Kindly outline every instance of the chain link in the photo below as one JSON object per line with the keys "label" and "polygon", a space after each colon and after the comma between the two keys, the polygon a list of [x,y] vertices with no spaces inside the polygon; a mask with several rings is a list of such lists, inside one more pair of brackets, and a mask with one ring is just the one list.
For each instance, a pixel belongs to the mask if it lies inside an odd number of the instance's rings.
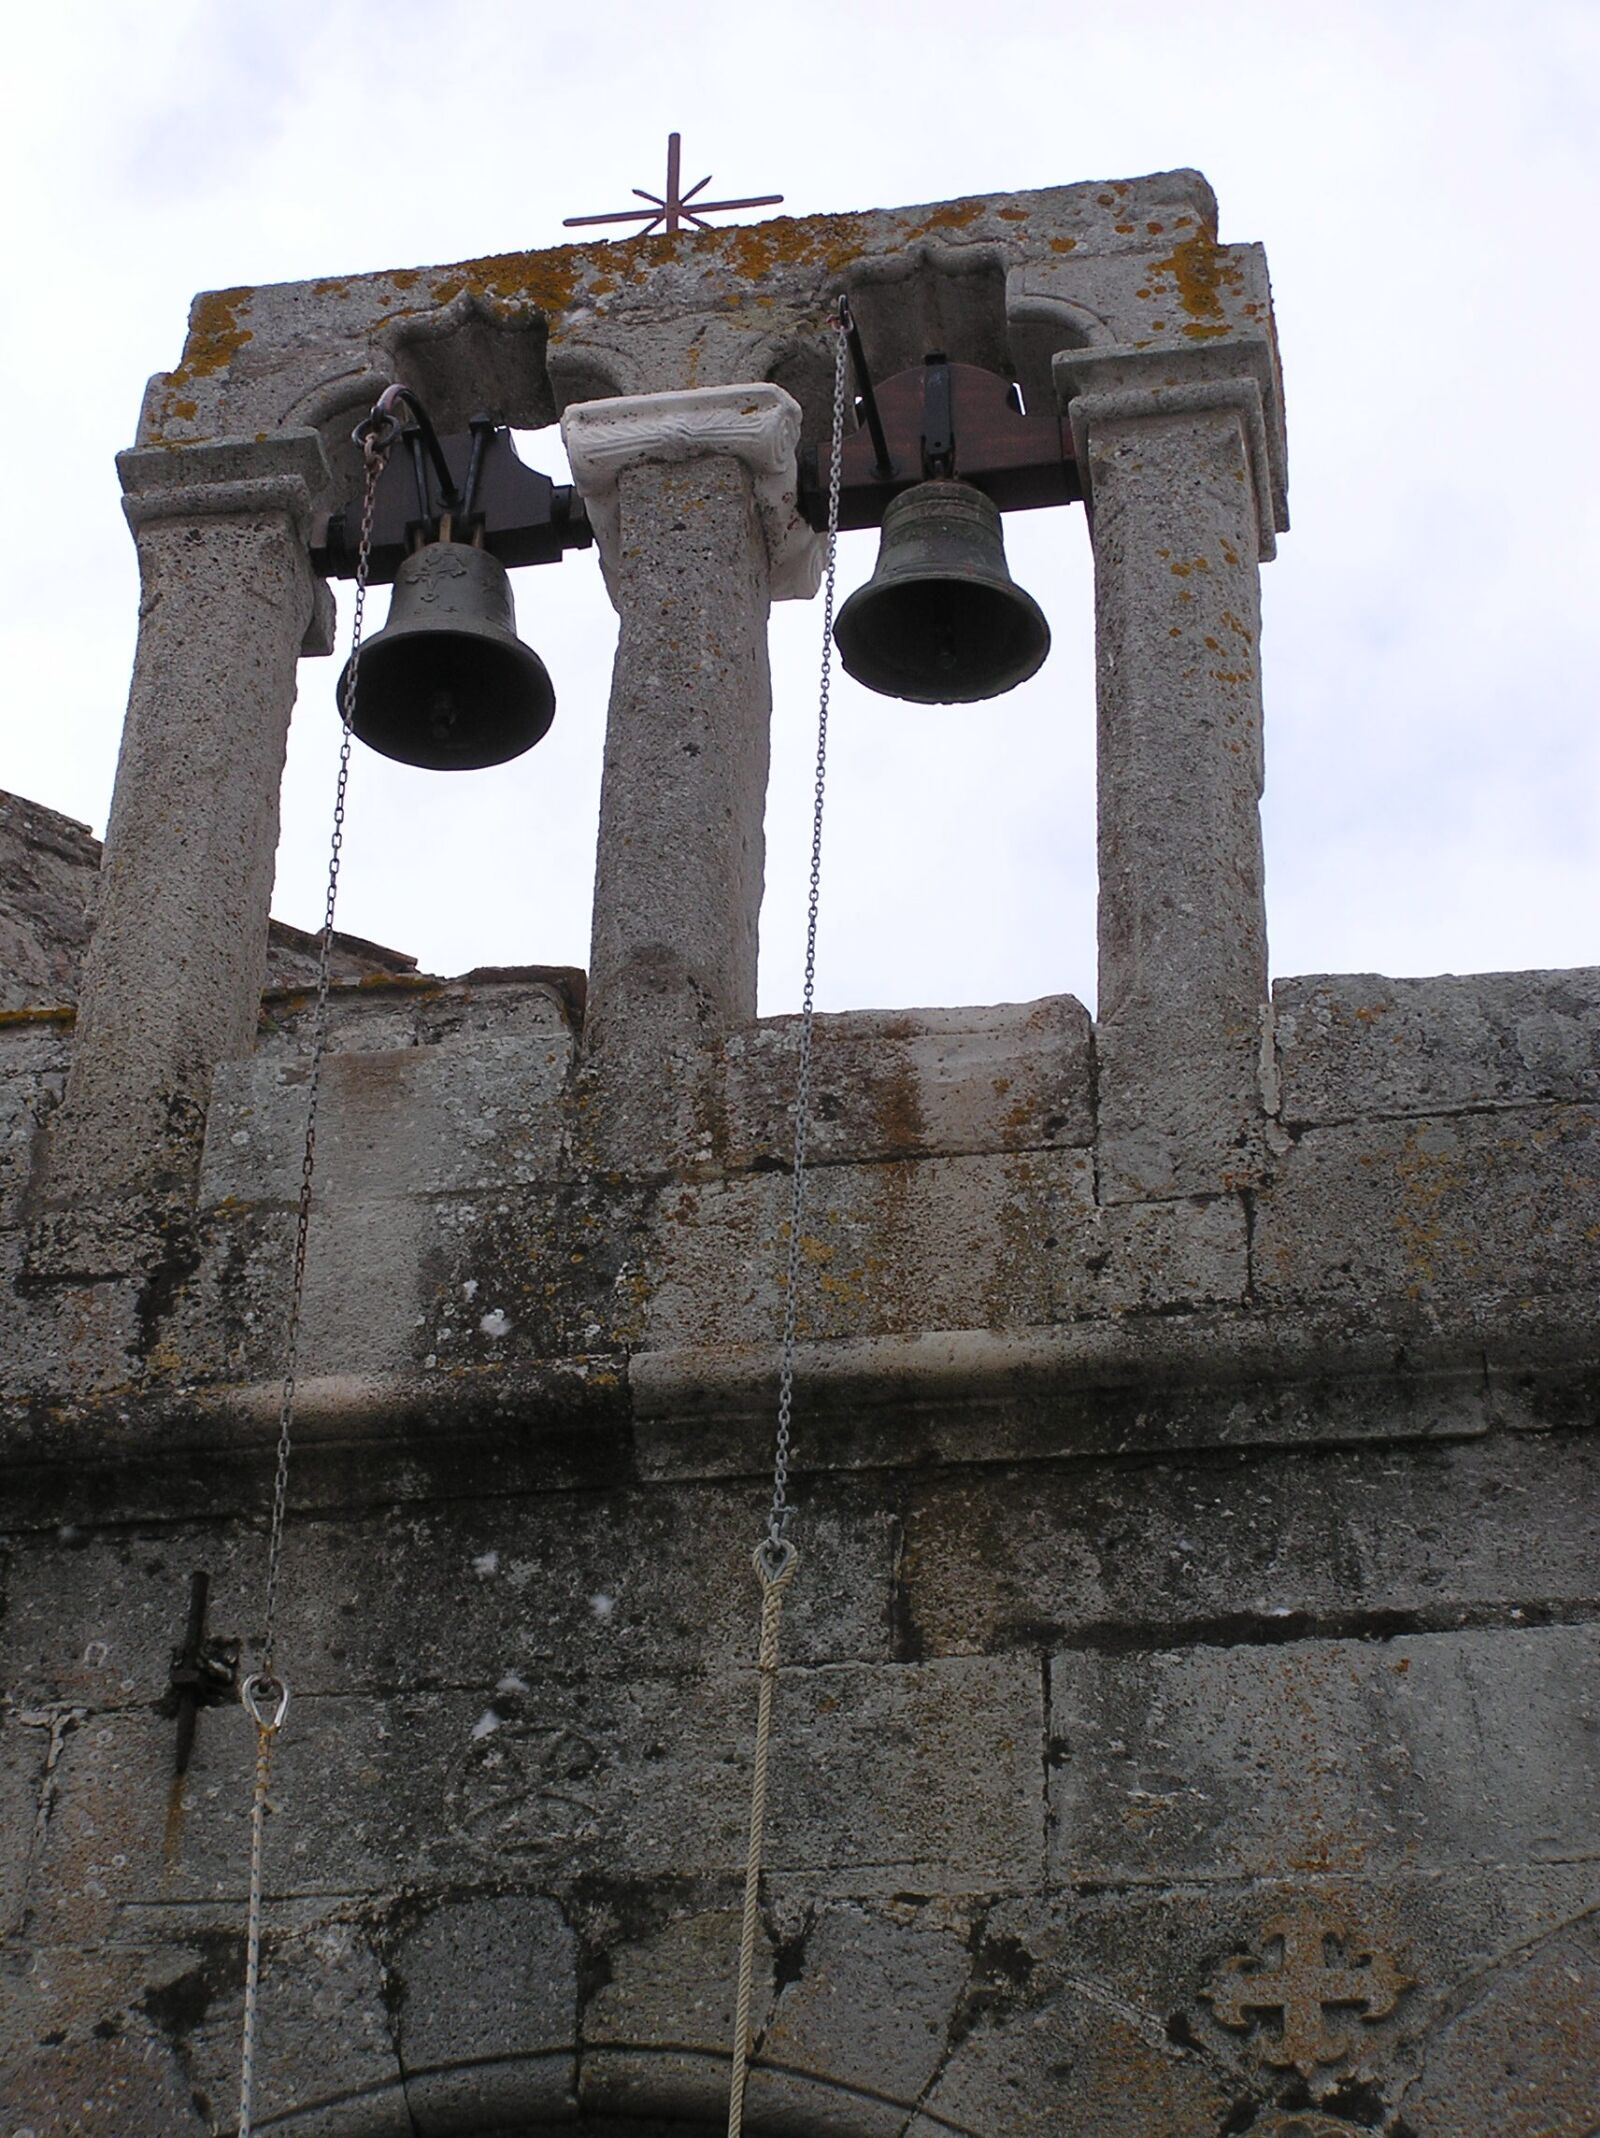
{"label": "chain link", "polygon": [[276,1623],[312,1198],[322,1063],[326,1047],[331,964],[352,747],[352,722],[356,700],[370,562],[376,491],[389,447],[370,431],[363,442],[366,473],[352,617],[352,646],[341,704],[342,725],[323,920],[319,944],[304,1138],[279,1424],[261,1652],[263,1678],[274,1678]]}
{"label": "chain link", "polygon": [[836,324],[834,384],[825,561],[823,619],[803,993],[794,1117],[791,1196],[786,1258],[772,1503],[768,1519],[766,1546],[769,1565],[775,1568],[785,1552],[790,1513],[787,1503],[806,1159],[810,1119],[816,961],[833,644],[837,552],[848,351],[845,301],[841,296]]}
{"label": "chain link", "polygon": [[323,921],[319,946],[292,1278],[286,1331],[259,1669],[242,1681],[241,1698],[256,1727],[257,1749],[253,1796],[238,2138],[251,2138],[259,1997],[265,1825],[273,1745],[288,1708],[288,1687],[276,1670],[276,1631],[315,1162],[316,1130],[323,1060],[326,1050],[331,966],[355,710],[370,565],[376,490],[398,426],[369,420],[355,433],[364,453],[365,480],[352,617],[352,643],[341,702],[342,727]]}

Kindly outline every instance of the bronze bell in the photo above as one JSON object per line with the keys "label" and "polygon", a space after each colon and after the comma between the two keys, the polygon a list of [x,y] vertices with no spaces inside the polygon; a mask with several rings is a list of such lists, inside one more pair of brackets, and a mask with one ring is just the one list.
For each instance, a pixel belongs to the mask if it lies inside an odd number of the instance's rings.
{"label": "bronze bell", "polygon": [[960,480],[924,480],[892,499],[884,515],[878,561],[872,579],[848,598],[838,616],[835,637],[843,666],[850,675],[875,692],[923,704],[969,703],[996,696],[1036,673],[1048,653],[1051,633],[1040,606],[1012,580],[1005,561],[1000,510],[984,492]]}
{"label": "bronze bell", "polygon": [[[362,648],[351,732],[391,759],[429,769],[476,769],[500,764],[521,754],[545,736],[554,716],[555,696],[548,672],[539,657],[516,637],[513,596],[505,567],[487,549],[440,540],[412,552],[398,567],[387,623]],[[348,665],[340,680],[338,702],[342,710]]]}

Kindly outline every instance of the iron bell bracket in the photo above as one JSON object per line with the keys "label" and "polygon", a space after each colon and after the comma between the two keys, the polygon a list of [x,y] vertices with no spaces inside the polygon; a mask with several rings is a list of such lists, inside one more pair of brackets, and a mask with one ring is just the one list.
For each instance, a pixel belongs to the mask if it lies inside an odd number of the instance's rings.
{"label": "iron bell bracket", "polygon": [[[941,352],[873,387],[853,323],[848,329],[857,371],[859,428],[845,437],[842,454],[839,527],[846,530],[880,526],[892,498],[926,480],[957,478],[986,493],[1003,512],[1077,502],[1083,495],[1069,427],[1059,414],[1025,414],[1016,385],[978,366],[950,362]],[[803,453],[800,507],[809,524],[820,531],[827,525],[828,485],[816,448]]]}
{"label": "iron bell bracket", "polygon": [[[413,413],[390,454],[375,493],[370,583],[392,584],[404,559],[423,544],[443,538],[484,547],[508,568],[558,562],[568,549],[591,546],[594,534],[573,485],[558,485],[518,458],[510,431],[486,417],[474,418],[467,432],[438,439],[418,404],[407,395]],[[325,577],[355,577],[360,508],[355,504],[319,515],[313,523],[311,551],[313,567]]]}

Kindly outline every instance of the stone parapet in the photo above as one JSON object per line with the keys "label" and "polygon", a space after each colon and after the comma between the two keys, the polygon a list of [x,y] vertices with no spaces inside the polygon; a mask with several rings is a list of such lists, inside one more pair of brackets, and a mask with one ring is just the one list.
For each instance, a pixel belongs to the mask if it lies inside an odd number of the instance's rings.
{"label": "stone parapet", "polygon": [[[1484,1431],[1496,1415],[1482,1372],[1548,1371],[1590,1360],[1600,1169],[1592,1030],[1600,991],[1592,972],[1411,983],[1361,977],[1280,983],[1269,1155],[1249,1188],[1130,1200],[1108,1168],[1103,1036],[1069,998],[994,1009],[821,1017],[815,1046],[816,1157],[803,1246],[802,1367],[818,1418],[856,1422],[828,1460],[883,1460],[904,1411],[998,1403],[997,1446],[1037,1448],[1052,1402],[1059,1432],[1079,1445],[1083,1393],[1101,1390],[1104,1448],[1135,1432],[1113,1391],[1188,1388],[1186,1440],[1359,1431],[1345,1404],[1228,1407],[1241,1385],[1380,1384],[1397,1366],[1447,1389],[1437,1429]],[[745,1424],[723,1445],[716,1419],[760,1421],[770,1401],[781,1300],[795,1019],[761,1020],[702,1050],[680,1142],[603,1176],[589,1166],[595,1088],[582,1060],[582,976],[534,971],[445,983],[397,973],[334,990],[303,1360],[307,1430],[337,1438],[403,1415],[425,1434],[479,1403],[631,1410],[662,1463],[738,1464]],[[20,1457],[30,1403],[82,1404],[86,1431],[108,1385],[139,1390],[157,1440],[189,1403],[201,1444],[269,1432],[305,1094],[305,997],[268,997],[259,1052],[214,1073],[193,1220],[137,1275],[113,1207],[87,1247],[83,1214],[57,1252],[75,1305],[26,1287],[6,1304]],[[37,1167],[72,1059],[69,1014],[16,1015],[0,1027],[1,1186],[11,1254],[38,1253]]]}

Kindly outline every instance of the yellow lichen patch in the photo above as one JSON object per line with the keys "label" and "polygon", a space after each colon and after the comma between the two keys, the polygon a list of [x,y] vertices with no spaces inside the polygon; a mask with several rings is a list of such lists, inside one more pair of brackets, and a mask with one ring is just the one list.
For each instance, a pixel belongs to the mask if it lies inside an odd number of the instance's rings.
{"label": "yellow lichen patch", "polygon": [[350,287],[349,279],[328,279],[313,283],[313,294],[319,297],[335,296],[342,297],[348,294]]}
{"label": "yellow lichen patch", "polygon": [[1026,221],[1029,217],[1029,211],[1013,208],[1008,208],[997,211],[999,219],[1015,221]]}
{"label": "yellow lichen patch", "polygon": [[179,420],[185,422],[192,422],[198,414],[198,405],[193,399],[179,399],[170,403],[170,413]]}
{"label": "yellow lichen patch", "polygon": [[835,273],[858,259],[863,249],[863,220],[860,216],[838,215],[805,218],[777,218],[753,225],[730,226],[688,236],[660,237],[638,242],[632,278],[641,282],[640,264],[651,267],[687,257],[719,254],[730,272],[743,281],[756,282],[789,267],[817,267]]}
{"label": "yellow lichen patch", "polygon": [[1454,1137],[1423,1129],[1409,1134],[1394,1161],[1400,1184],[1400,1203],[1393,1216],[1393,1226],[1414,1273],[1424,1283],[1433,1283],[1441,1257],[1468,1268],[1478,1259],[1477,1242],[1468,1228],[1448,1223],[1447,1202],[1465,1178]]}
{"label": "yellow lichen patch", "polygon": [[179,366],[165,377],[169,389],[227,370],[240,349],[253,337],[252,329],[239,325],[238,312],[253,297],[254,291],[248,286],[203,293],[193,304],[189,331]]}
{"label": "yellow lichen patch", "polygon": [[[1197,228],[1193,235],[1180,242],[1168,256],[1152,265],[1151,274],[1170,276],[1180,305],[1192,321],[1215,322],[1224,320],[1223,293],[1238,291],[1243,277],[1228,248],[1220,246],[1209,231]],[[1223,325],[1206,331],[1227,331]]]}
{"label": "yellow lichen patch", "polygon": [[944,204],[933,211],[913,228],[912,236],[921,236],[937,229],[966,227],[981,217],[987,205],[983,198],[977,197]]}
{"label": "yellow lichen patch", "polygon": [[1191,324],[1180,330],[1186,338],[1193,340],[1213,339],[1227,336],[1231,330],[1226,324],[1207,325]]}
{"label": "yellow lichen patch", "polygon": [[420,271],[412,269],[391,270],[388,279],[401,291],[409,291],[415,287],[420,279]]}
{"label": "yellow lichen patch", "polygon": [[1068,253],[1076,249],[1077,240],[1069,237],[1063,238],[1059,237],[1051,239],[1050,243],[1052,251],[1059,253]]}

